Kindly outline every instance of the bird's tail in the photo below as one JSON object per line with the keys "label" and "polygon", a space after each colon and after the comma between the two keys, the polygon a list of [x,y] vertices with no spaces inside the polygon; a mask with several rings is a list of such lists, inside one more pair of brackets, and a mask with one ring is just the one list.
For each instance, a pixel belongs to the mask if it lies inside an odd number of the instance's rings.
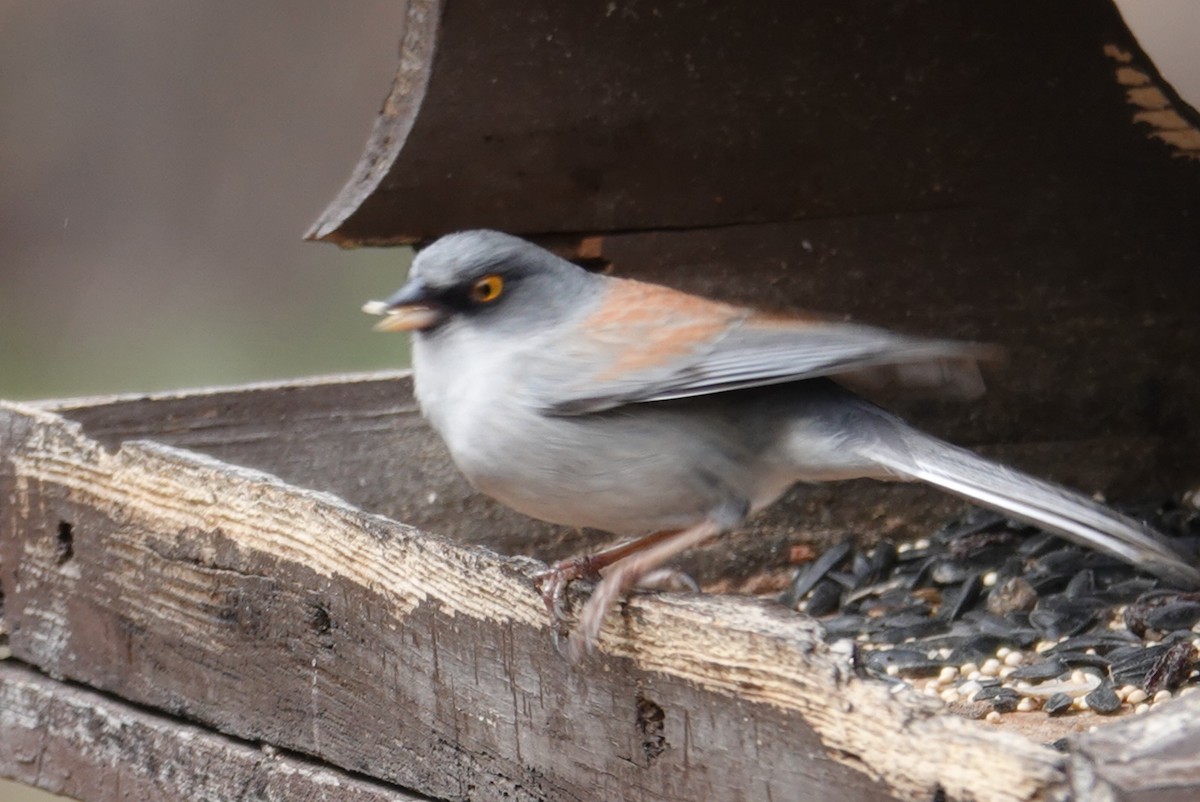
{"label": "bird's tail", "polygon": [[1200,587],[1200,570],[1188,564],[1159,535],[1143,523],[1115,511],[1083,495],[1024,474],[927,435],[880,410],[876,410],[877,435],[859,443],[860,454],[900,477],[924,482],[984,506],[1058,534],[1083,545],[1111,555],[1185,588]]}

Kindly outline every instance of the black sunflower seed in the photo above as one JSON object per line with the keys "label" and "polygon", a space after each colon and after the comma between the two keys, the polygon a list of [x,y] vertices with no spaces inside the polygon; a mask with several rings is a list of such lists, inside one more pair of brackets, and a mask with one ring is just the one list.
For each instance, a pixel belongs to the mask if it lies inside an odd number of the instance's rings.
{"label": "black sunflower seed", "polygon": [[1112,584],[1097,593],[1097,597],[1110,604],[1115,605],[1132,603],[1147,592],[1157,587],[1159,583],[1156,578],[1148,577],[1132,577]]}
{"label": "black sunflower seed", "polygon": [[[1170,608],[1169,612],[1160,619],[1162,623],[1171,624],[1174,618],[1185,618],[1188,614],[1187,604],[1200,602],[1200,594],[1190,593],[1182,593],[1164,590],[1155,590],[1145,594],[1127,606],[1124,615],[1124,621],[1127,629],[1142,637],[1148,629],[1159,629],[1151,623],[1151,617],[1157,617],[1163,608]],[[1168,626],[1168,629],[1190,628],[1190,624],[1185,627]]]}
{"label": "black sunflower seed", "polygon": [[897,561],[897,551],[895,545],[885,541],[876,546],[872,552],[869,561],[869,570],[868,575],[872,584],[880,582],[891,575]]}
{"label": "black sunflower seed", "polygon": [[1095,571],[1088,569],[1075,574],[1066,585],[1064,592],[1067,597],[1074,599],[1094,596],[1096,589]]}
{"label": "black sunflower seed", "polygon": [[1093,649],[1102,654],[1117,648],[1141,643],[1140,639],[1123,630],[1114,630],[1101,634],[1087,633],[1070,637],[1047,650],[1045,654],[1052,655],[1061,652],[1073,652]]}
{"label": "black sunflower seed", "polygon": [[1146,615],[1145,622],[1149,628],[1164,631],[1173,631],[1191,629],[1200,619],[1200,602],[1192,601],[1176,601],[1157,608]]}
{"label": "black sunflower seed", "polygon": [[1026,538],[1017,548],[1018,555],[1026,559],[1036,559],[1049,552],[1062,546],[1064,541],[1056,535],[1050,533],[1042,532]]}
{"label": "black sunflower seed", "polygon": [[821,579],[808,595],[805,604],[805,611],[810,615],[816,617],[822,617],[833,613],[838,610],[841,601],[843,590],[839,584],[828,579]]}
{"label": "black sunflower seed", "polygon": [[1072,668],[1083,668],[1087,667],[1100,669],[1106,672],[1110,669],[1111,661],[1101,654],[1093,654],[1082,651],[1062,651],[1056,653],[1055,658]]}
{"label": "black sunflower seed", "polygon": [[853,545],[851,541],[846,540],[833,545],[814,560],[798,569],[789,588],[780,598],[780,603],[793,609],[827,573],[842,563],[851,552]]}
{"label": "black sunflower seed", "polygon": [[1069,695],[1065,693],[1056,693],[1047,699],[1043,706],[1043,710],[1050,716],[1058,716],[1063,714],[1070,710],[1073,704],[1073,698]]}
{"label": "black sunflower seed", "polygon": [[923,638],[944,631],[945,627],[944,622],[934,619],[927,619],[920,622],[901,626],[894,626],[880,631],[871,636],[874,642],[884,644],[899,644],[911,639]]}
{"label": "black sunflower seed", "polygon": [[1115,691],[1111,682],[1103,681],[1084,698],[1090,709],[1101,714],[1111,714],[1120,709],[1122,703]]}
{"label": "black sunflower seed", "polygon": [[950,664],[961,665],[967,663],[980,663],[994,655],[997,649],[1006,643],[1002,637],[980,634],[968,638],[953,649],[946,661]]}
{"label": "black sunflower seed", "polygon": [[1067,582],[1075,574],[1083,560],[1085,552],[1080,546],[1068,545],[1044,554],[1036,560],[1035,569],[1043,575],[1061,575],[1067,578]]}
{"label": "black sunflower seed", "polygon": [[1128,684],[1146,688],[1147,676],[1171,647],[1162,644],[1151,646],[1132,646],[1115,649],[1108,656],[1111,662],[1110,671],[1113,682],[1119,686]]}
{"label": "black sunflower seed", "polygon": [[1012,673],[1011,678],[1017,680],[1023,680],[1039,682],[1055,679],[1069,671],[1068,666],[1064,662],[1056,658],[1053,658],[1019,667]]}
{"label": "black sunflower seed", "polygon": [[911,649],[898,648],[885,650],[873,650],[867,654],[864,661],[867,668],[878,674],[888,674],[889,667],[897,674],[908,677],[925,677],[937,675],[944,665],[942,662],[929,659],[925,652]]}
{"label": "black sunflower seed", "polygon": [[1093,599],[1069,599],[1065,597],[1057,596],[1041,598],[1035,608],[1029,615],[1030,624],[1039,631],[1048,639],[1053,640],[1078,634],[1086,629],[1096,620],[1098,611],[1102,605]]}
{"label": "black sunflower seed", "polygon": [[1022,696],[1014,689],[1002,687],[989,701],[994,710],[1001,713],[1015,712]]}
{"label": "black sunflower seed", "polygon": [[943,593],[943,602],[939,612],[939,618],[948,621],[955,621],[978,600],[983,587],[980,573],[972,573],[954,590],[948,589]]}

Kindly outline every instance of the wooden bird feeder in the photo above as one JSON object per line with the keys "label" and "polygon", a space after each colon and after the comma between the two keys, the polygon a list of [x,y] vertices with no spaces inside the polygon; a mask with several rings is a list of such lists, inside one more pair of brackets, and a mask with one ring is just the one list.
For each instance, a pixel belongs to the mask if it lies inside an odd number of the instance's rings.
{"label": "wooden bird feeder", "polygon": [[[747,594],[635,594],[607,619],[596,657],[573,667],[558,654],[532,576],[544,562],[596,545],[594,539],[527,520],[472,492],[417,412],[408,375],[397,373],[161,395],[0,405],[0,599],[7,660],[0,662],[0,775],[92,802],[121,799],[460,800],[942,800],[1193,799],[1200,791],[1200,694],[1131,717],[1017,715],[997,725],[966,719],[936,700],[859,675],[849,651],[828,647],[815,621]],[[984,403],[895,402],[918,426],[1086,490],[1176,492],[1200,485],[1200,327],[1194,324],[1200,289],[1200,118],[1160,79],[1108,0],[802,4],[790,2],[645,4],[409,0],[396,81],[355,174],[309,235],[343,245],[418,243],[455,229],[490,226],[521,234],[610,269],[737,301],[835,312],[908,332],[998,342],[1011,352]],[[752,591],[796,542],[905,534],[961,506],[923,488],[855,482],[792,495],[744,532],[694,556],[687,568],[708,587]]]}

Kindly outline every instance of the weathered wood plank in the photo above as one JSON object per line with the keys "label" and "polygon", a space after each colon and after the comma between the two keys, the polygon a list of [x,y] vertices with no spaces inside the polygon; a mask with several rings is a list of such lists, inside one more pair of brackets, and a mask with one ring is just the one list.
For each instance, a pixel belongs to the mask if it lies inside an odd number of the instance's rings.
{"label": "weathered wood plank", "polygon": [[[1103,204],[1070,213],[1071,205],[1130,193],[1166,214],[1195,172],[1129,102],[1122,76],[1135,68],[1149,84],[1158,78],[1110,0],[1062,0],[1056,3],[979,0],[966,12],[956,3],[881,4],[867,0],[815,5],[779,0],[746,4],[689,0],[650,10],[593,3],[410,0],[395,83],[363,156],[342,192],[308,235],[343,244],[411,242],[456,229],[484,226],[525,233],[647,231],[1007,205],[1015,226],[1065,211],[1072,224],[1055,223],[1054,237],[1065,246],[1117,219]],[[1182,104],[1177,110],[1195,127],[1195,114]],[[970,234],[948,228],[948,239]]]}
{"label": "weathered wood plank", "polygon": [[[47,406],[81,423],[87,434],[114,449],[124,438],[146,438],[199,451],[230,463],[268,471],[298,486],[335,493],[358,507],[467,544],[484,544],[501,553],[551,560],[597,548],[607,535],[545,525],[517,514],[473,491],[453,466],[443,445],[418,414],[408,373],[370,374],[192,392],[48,402]],[[826,544],[851,536],[867,542],[882,537],[900,538],[925,534],[963,510],[965,503],[924,486],[860,481],[798,488],[739,532],[683,558],[684,568],[708,588],[758,587],[786,570],[788,548],[798,541]],[[1162,477],[1159,438],[1102,437],[1089,440],[986,446],[987,453],[1089,490],[1128,487],[1148,476]]]}
{"label": "weathered wood plank", "polygon": [[951,798],[994,800],[1055,799],[1066,791],[1062,757],[1019,736],[944,714],[939,703],[857,678],[846,656],[827,649],[810,621],[773,606],[737,598],[636,596],[605,622],[598,658],[573,668],[555,652],[530,574],[538,564],[457,545],[353,508],[333,496],[299,490],[269,476],[154,443],[129,442],[107,450],[73,423],[27,406],[5,405],[0,413],[0,584],[13,656],[45,671],[255,742],[265,742],[440,798],[532,800],[824,799],[835,789],[844,800],[929,799],[940,788]]}
{"label": "weathered wood plank", "polygon": [[204,453],[230,463],[265,470],[299,486],[335,493],[358,507],[469,543],[485,542],[503,553],[566,554],[578,545],[563,550],[560,541],[575,534],[522,517],[474,491],[454,467],[444,446],[419,415],[408,372],[323,378],[304,382],[273,383],[192,392],[50,402],[49,407],[81,422],[89,435],[113,448],[128,437],[144,438]]}
{"label": "weathered wood plank", "polygon": [[127,800],[185,801],[282,799],[291,802],[418,802],[415,795],[296,757],[243,743],[179,720],[163,717],[78,686],[57,682],[10,661],[0,664],[0,775],[50,792],[89,802],[123,802]]}
{"label": "weathered wood plank", "polygon": [[1155,715],[1143,715],[1124,720],[1077,737],[1072,745],[1070,763],[1071,783],[1075,798],[1079,800],[1099,799],[1126,802],[1190,802],[1200,795],[1200,707],[1200,697],[1193,696],[1173,702],[1155,711]]}

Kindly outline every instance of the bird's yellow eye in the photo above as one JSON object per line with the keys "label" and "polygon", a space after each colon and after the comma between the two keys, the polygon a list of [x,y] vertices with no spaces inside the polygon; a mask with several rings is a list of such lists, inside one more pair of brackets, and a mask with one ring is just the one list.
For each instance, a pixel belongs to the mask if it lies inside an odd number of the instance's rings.
{"label": "bird's yellow eye", "polygon": [[504,285],[503,279],[497,275],[488,275],[478,280],[472,285],[471,292],[471,298],[477,302],[486,303],[494,301],[502,294]]}

